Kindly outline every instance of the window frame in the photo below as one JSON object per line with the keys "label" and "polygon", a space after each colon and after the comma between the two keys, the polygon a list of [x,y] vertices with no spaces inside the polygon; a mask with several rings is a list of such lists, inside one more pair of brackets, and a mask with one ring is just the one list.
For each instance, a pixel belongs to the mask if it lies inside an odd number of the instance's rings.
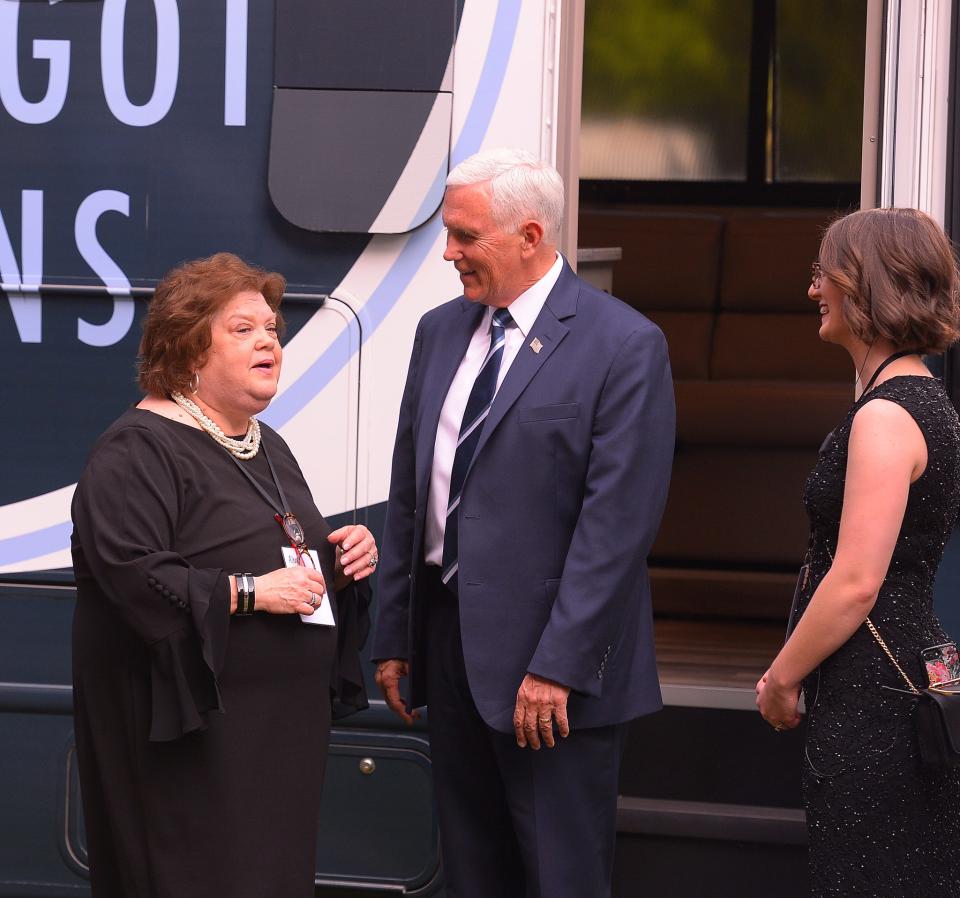
{"label": "window frame", "polygon": [[[960,115],[957,108],[957,102],[952,102],[949,109],[946,182],[946,201],[944,207],[944,229],[953,242],[955,250],[960,250],[960,178],[956,174],[956,166],[960,160]],[[954,97],[960,96],[960,61],[958,57],[960,51],[960,0],[953,0],[951,20],[952,32],[951,37],[949,82]],[[944,353],[944,384],[956,408],[960,413],[960,343],[956,343]]]}

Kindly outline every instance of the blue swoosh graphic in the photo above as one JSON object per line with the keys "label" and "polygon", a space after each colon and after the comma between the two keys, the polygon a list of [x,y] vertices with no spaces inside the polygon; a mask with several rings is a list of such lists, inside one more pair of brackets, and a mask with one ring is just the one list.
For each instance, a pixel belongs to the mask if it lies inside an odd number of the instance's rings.
{"label": "blue swoosh graphic", "polygon": [[7,538],[0,542],[0,565],[12,564],[20,560],[33,558],[59,551],[69,545],[72,528],[72,522],[68,521],[44,528],[40,530],[18,536]]}
{"label": "blue swoosh graphic", "polygon": [[[453,166],[478,151],[486,134],[503,81],[515,37],[522,0],[500,0],[498,7],[484,64],[472,104],[451,156]],[[363,344],[367,341],[389,314],[429,253],[442,226],[440,215],[436,216],[412,233],[392,266],[359,313]],[[352,358],[350,331],[346,328],[303,374],[273,401],[261,418],[276,430],[283,427],[337,375],[344,365],[344,358]],[[72,523],[64,522],[29,533],[0,540],[0,567],[60,551],[68,546]],[[436,178],[445,178],[446,172],[442,167]]]}

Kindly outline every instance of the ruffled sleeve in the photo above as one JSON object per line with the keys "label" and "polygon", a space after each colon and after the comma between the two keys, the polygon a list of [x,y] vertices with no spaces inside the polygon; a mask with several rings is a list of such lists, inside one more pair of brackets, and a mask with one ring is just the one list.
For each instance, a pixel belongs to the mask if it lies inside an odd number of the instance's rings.
{"label": "ruffled sleeve", "polygon": [[78,590],[91,589],[100,594],[149,650],[152,701],[150,741],[167,741],[206,727],[208,713],[223,710],[217,678],[225,657],[229,625],[229,580],[221,569],[196,568],[174,550],[182,496],[175,458],[148,429],[132,426],[110,430],[98,444],[78,484],[72,507],[74,559]]}
{"label": "ruffled sleeve", "polygon": [[365,579],[337,593],[336,599],[338,616],[337,625],[338,643],[331,680],[332,717],[337,719],[367,708],[368,704],[360,653],[367,639],[370,628],[369,609],[372,595],[369,581]]}

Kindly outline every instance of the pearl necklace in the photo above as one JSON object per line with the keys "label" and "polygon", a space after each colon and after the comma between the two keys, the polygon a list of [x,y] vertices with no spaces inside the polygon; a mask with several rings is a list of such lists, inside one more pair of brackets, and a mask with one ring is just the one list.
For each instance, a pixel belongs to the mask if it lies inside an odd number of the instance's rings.
{"label": "pearl necklace", "polygon": [[219,444],[239,460],[248,460],[256,456],[259,450],[261,441],[261,433],[259,423],[255,417],[251,417],[249,426],[246,435],[240,440],[228,437],[218,425],[202,411],[198,405],[179,392],[172,392],[171,398],[200,424],[201,428]]}

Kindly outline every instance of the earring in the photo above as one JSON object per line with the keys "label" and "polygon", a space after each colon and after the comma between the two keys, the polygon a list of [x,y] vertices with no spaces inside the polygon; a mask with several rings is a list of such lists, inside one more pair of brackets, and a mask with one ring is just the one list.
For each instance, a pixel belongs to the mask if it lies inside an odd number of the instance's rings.
{"label": "earring", "polygon": [[195,371],[191,377],[188,385],[190,389],[193,394],[197,394],[199,390],[200,382],[200,376],[198,371]]}

